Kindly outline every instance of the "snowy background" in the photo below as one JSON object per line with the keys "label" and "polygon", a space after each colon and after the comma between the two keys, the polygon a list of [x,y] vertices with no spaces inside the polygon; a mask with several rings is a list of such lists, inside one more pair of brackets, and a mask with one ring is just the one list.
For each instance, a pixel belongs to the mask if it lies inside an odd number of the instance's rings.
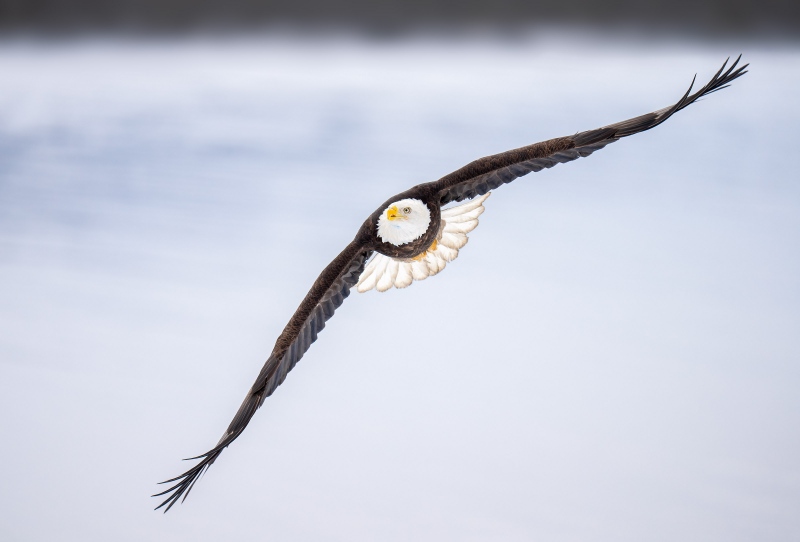
{"label": "snowy background", "polygon": [[[800,198],[794,139],[800,119],[800,46],[775,44],[616,41],[551,33],[503,41],[472,37],[443,42],[420,37],[377,42],[347,36],[153,39],[5,39],[0,42],[0,400],[2,540],[209,540],[374,541],[441,540],[790,541],[800,533]],[[743,52],[752,72],[654,130],[614,144],[589,158],[530,175],[496,191],[468,245],[443,273],[400,292],[352,294],[295,370],[183,503],[164,515],[154,512],[156,483],[186,470],[180,459],[205,452],[222,434],[286,322],[320,271],[347,243],[368,214],[391,194],[444,175],[477,157],[618,121],[670,104],[682,95],[695,72],[704,84],[727,56]]]}

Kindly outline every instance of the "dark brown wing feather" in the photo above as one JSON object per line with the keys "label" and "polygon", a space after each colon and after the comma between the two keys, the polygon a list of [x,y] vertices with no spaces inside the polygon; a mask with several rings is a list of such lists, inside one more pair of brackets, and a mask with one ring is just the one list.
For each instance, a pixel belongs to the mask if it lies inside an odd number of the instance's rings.
{"label": "dark brown wing feather", "polygon": [[243,431],[256,411],[284,380],[287,374],[303,356],[335,311],[349,294],[350,289],[357,281],[372,250],[357,238],[325,268],[277,340],[272,352],[226,431],[216,446],[204,454],[190,459],[201,459],[199,463],[179,476],[161,483],[177,482],[168,489],[153,496],[169,495],[156,509],[164,507],[166,513],[181,497],[185,499],[200,476]]}
{"label": "dark brown wing feather", "polygon": [[694,78],[688,90],[676,104],[657,111],[597,129],[578,133],[572,136],[557,138],[479,159],[431,184],[430,188],[440,194],[441,205],[454,201],[460,201],[482,195],[521,176],[586,156],[622,138],[648,130],[662,123],[672,115],[706,95],[726,87],[735,79],[746,73],[747,64],[737,68],[741,54],[726,71],[727,60],[711,80],[703,87],[693,94]]}

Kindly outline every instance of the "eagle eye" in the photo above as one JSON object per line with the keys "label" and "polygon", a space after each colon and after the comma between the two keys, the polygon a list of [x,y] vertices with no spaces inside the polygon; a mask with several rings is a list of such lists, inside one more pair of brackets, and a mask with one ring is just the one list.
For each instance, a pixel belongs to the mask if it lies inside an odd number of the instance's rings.
{"label": "eagle eye", "polygon": [[402,210],[404,214],[410,214],[411,210],[411,208],[409,207],[404,207]]}

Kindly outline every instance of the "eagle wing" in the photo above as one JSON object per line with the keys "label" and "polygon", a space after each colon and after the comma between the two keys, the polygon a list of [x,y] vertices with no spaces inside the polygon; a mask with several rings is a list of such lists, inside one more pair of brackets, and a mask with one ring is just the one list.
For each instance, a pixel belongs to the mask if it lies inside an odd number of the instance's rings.
{"label": "eagle wing", "polygon": [[[165,513],[181,498],[185,499],[200,476],[243,431],[256,411],[267,397],[271,395],[316,339],[318,333],[348,295],[350,290],[357,282],[373,249],[364,226],[355,239],[322,272],[277,340],[273,350],[229,426],[216,446],[204,454],[190,459],[200,459],[199,463],[182,474],[163,483],[177,482],[156,496],[167,496],[156,509],[165,507]],[[694,81],[682,98],[672,106],[598,129],[578,133],[572,136],[557,138],[479,159],[438,180],[414,188],[423,188],[425,192],[439,195],[441,205],[476,197],[526,174],[586,156],[621,138],[650,129],[662,123],[672,115],[702,97],[723,88],[746,72],[747,64],[736,69],[741,55],[726,71],[727,61],[707,84],[695,93],[691,93]]]}
{"label": "eagle wing", "polygon": [[709,82],[695,93],[691,94],[695,79],[681,99],[673,105],[630,119],[600,128],[549,140],[478,159],[430,184],[428,189],[439,194],[441,205],[482,195],[521,176],[586,156],[622,138],[654,128],[682,109],[704,96],[726,87],[735,79],[746,73],[747,63],[737,69],[741,54],[726,71],[728,59]]}
{"label": "eagle wing", "polygon": [[181,497],[185,500],[198,478],[243,431],[256,411],[284,380],[288,373],[303,356],[335,311],[349,294],[363,270],[366,261],[372,252],[367,243],[359,241],[360,235],[327,266],[318,278],[277,340],[274,348],[229,426],[220,440],[212,449],[201,455],[190,459],[201,459],[199,463],[182,474],[163,483],[177,482],[166,490],[153,496],[169,495],[156,509],[166,506],[166,513]]}

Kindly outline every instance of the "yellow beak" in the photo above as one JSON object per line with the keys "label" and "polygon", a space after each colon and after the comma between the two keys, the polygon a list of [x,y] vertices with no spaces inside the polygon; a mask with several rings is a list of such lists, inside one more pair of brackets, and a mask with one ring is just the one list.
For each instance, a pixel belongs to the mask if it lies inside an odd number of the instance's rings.
{"label": "yellow beak", "polygon": [[391,206],[387,211],[387,219],[391,221],[395,220],[399,218],[402,218],[396,206]]}

